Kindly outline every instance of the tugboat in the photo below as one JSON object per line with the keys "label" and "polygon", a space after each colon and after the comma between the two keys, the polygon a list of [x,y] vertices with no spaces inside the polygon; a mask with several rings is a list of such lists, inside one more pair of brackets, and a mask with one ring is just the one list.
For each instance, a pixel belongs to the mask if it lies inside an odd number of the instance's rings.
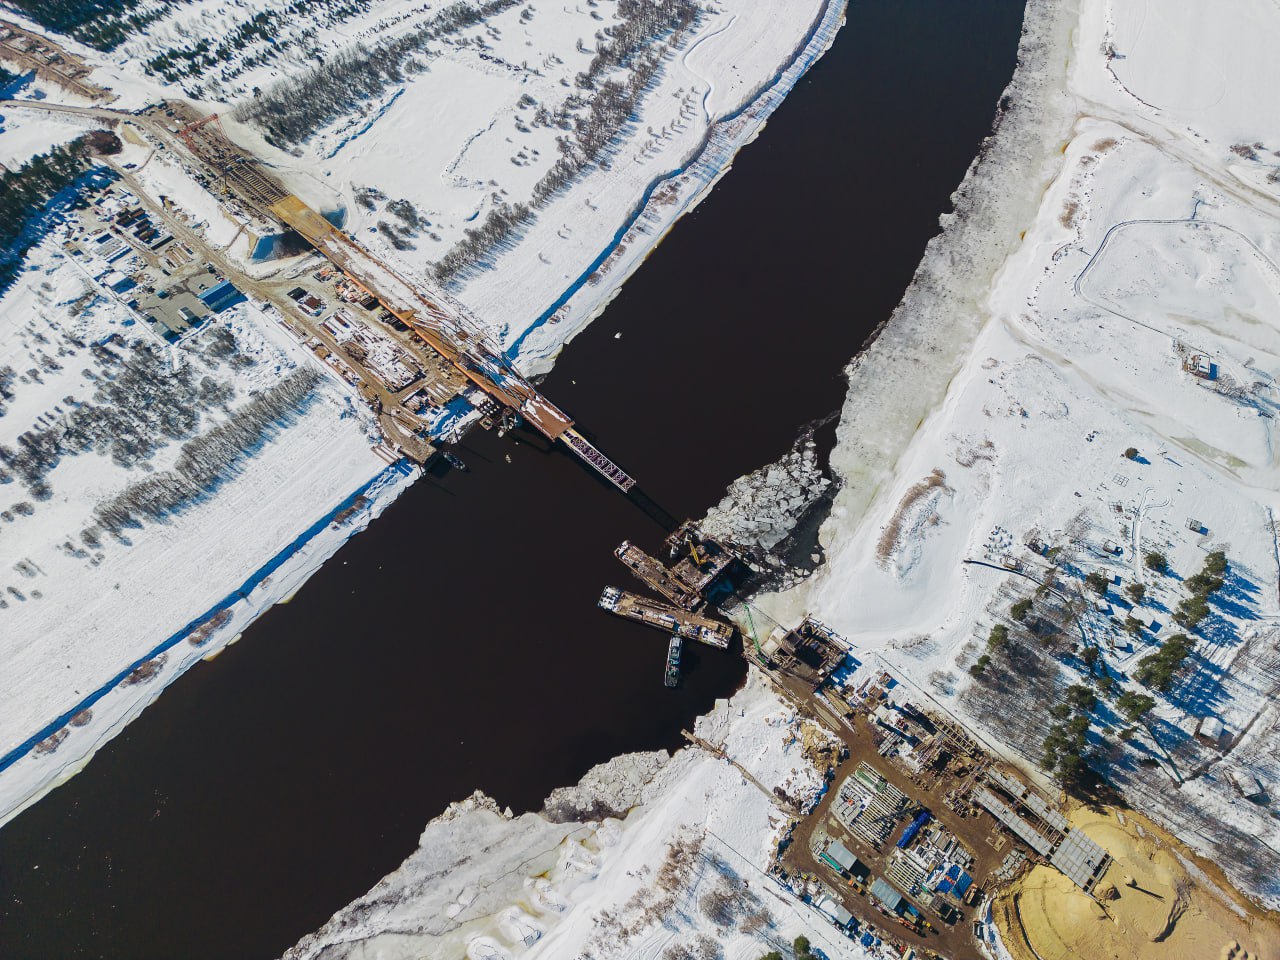
{"label": "tugboat", "polygon": [[465,462],[451,452],[445,450],[442,454],[443,458],[453,467],[462,472],[468,472],[469,469]]}
{"label": "tugboat", "polygon": [[680,668],[682,649],[682,639],[677,636],[671,636],[669,645],[664,678],[665,685],[669,688],[677,687],[680,677]]}

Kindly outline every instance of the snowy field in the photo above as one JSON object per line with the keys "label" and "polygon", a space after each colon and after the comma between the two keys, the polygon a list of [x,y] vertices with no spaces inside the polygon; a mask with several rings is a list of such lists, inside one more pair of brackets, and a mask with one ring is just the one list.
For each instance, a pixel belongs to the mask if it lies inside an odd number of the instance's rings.
{"label": "snowy field", "polygon": [[[0,302],[0,445],[4,456],[0,486],[0,802],[5,820],[79,765],[186,667],[231,641],[259,611],[294,592],[303,578],[393,498],[413,472],[391,468],[371,452],[377,433],[363,405],[274,324],[247,304],[232,308],[179,345],[167,345],[140,329],[131,312],[88,279],[51,237],[33,252],[27,270]],[[244,454],[228,462],[204,494],[171,510],[146,515],[146,483],[168,483],[193,460],[191,443],[222,438],[218,428],[243,417],[250,404],[300,375],[310,375],[306,391],[268,418]],[[363,499],[337,524],[328,520],[362,491]],[[82,451],[73,438],[85,433],[93,438]]]}
{"label": "snowy field", "polygon": [[[562,7],[494,0],[478,7],[386,0],[316,3],[299,17],[296,2],[225,4],[199,1],[168,6],[121,45],[107,54],[59,36],[122,110],[184,95],[221,114],[226,131],[263,155],[298,193],[325,210],[345,209],[348,229],[409,275],[447,284],[527,370],[545,370],[560,347],[598,313],[671,225],[706,193],[834,36],[844,19],[840,0],[787,3],[594,0]],[[153,378],[203,393],[178,425],[144,417],[125,431],[149,451],[117,455],[101,440],[84,454],[50,454],[38,477],[9,473],[0,489],[0,625],[5,694],[0,712],[0,821],[76,770],[183,669],[234,639],[259,611],[289,595],[310,572],[412,480],[412,470],[388,467],[369,450],[376,441],[371,420],[344,385],[326,375],[207,496],[155,519],[104,531],[102,506],[127,491],[137,500],[141,481],[170,484],[188,439],[217,429],[242,405],[313,361],[265,315],[244,304],[214,323],[231,335],[235,355],[216,359],[204,334],[164,346],[50,241],[33,251],[29,270],[0,302],[0,369],[8,369],[0,443],[22,454],[21,435],[51,429],[88,403],[115,366],[155,355]],[[247,233],[184,175],[126,130],[124,157],[145,189],[168,197],[203,238],[243,260]],[[15,109],[0,119],[0,162],[18,164],[78,135],[86,121]],[[517,228],[493,241],[460,248],[475,231],[513,207],[523,210]],[[11,95],[82,105],[64,89],[27,78]],[[442,274],[439,265],[460,250],[481,267]],[[255,106],[284,103],[284,116]],[[318,113],[294,114],[303,104],[319,104]],[[276,267],[246,266],[256,276]]]}
{"label": "snowy field", "polygon": [[54,147],[70,142],[88,130],[100,126],[91,120],[74,116],[54,117],[28,110],[0,108],[0,165],[15,171],[35,156],[47,152]]}
{"label": "snowy field", "polygon": [[[616,2],[554,8],[517,5],[449,39],[421,73],[386,90],[381,101],[322,130],[298,147],[297,167],[323,176],[323,185],[295,178],[296,187],[325,207],[349,210],[348,228],[407,276],[429,276],[444,257],[498,209],[525,204],[534,211],[506,239],[478,248],[479,266],[450,277],[449,286],[527,371],[544,372],[563,344],[597,314],[673,222],[700,199],[812,62],[826,50],[843,20],[843,3],[811,0],[778,5],[729,0],[708,4],[687,32],[653,44],[662,57],[657,72],[602,157],[541,203],[533,202],[540,182],[562,157],[557,141],[580,139],[576,125],[603,122],[591,114],[592,91],[579,88],[575,79],[590,69],[609,31],[622,25]],[[627,67],[607,72],[611,82],[629,82]],[[255,136],[247,123],[237,131],[249,141]]]}
{"label": "snowy field", "polygon": [[764,873],[787,818],[763,791],[778,787],[800,804],[812,801],[822,784],[822,774],[806,756],[806,746],[830,736],[794,714],[757,674],[742,691],[697,722],[697,735],[720,746],[764,786],[751,783],[734,767],[699,750],[623,756],[592,770],[578,786],[555,791],[543,812],[512,818],[481,794],[453,806],[425,828],[419,849],[397,870],[286,954],[287,960],[376,956],[384,960],[408,960],[424,956],[465,956],[470,960],[545,960],[645,958],[649,960],[753,960],[773,949],[788,951],[794,938],[803,934],[831,960],[870,957],[815,909],[802,904]]}
{"label": "snowy field", "polygon": [[[485,3],[479,20],[458,22],[449,3],[320,3],[309,19],[283,14],[284,0],[249,6],[196,2],[177,5],[109,55],[65,41],[96,68],[92,80],[118,93],[114,106],[129,108],[184,91],[219,113],[229,134],[271,160],[294,189],[320,209],[347,211],[346,227],[404,275],[444,282],[527,372],[545,372],[563,344],[599,312],[672,224],[702,198],[812,63],[828,48],[843,21],[843,0],[794,0],[788,3],[599,0],[556,7],[502,0]],[[279,36],[269,45],[251,20],[267,15]],[[193,58],[214,57],[218,65],[176,75]],[[214,51],[193,52],[205,37],[227,37]],[[512,228],[498,231],[494,220],[518,211]],[[358,86],[364,96],[333,93]]]}
{"label": "snowy field", "polygon": [[[1261,0],[1205,8],[1193,3],[1085,0],[1076,12],[1032,0],[1012,106],[957,198],[958,215],[931,246],[916,282],[878,343],[855,364],[834,464],[847,482],[822,533],[829,563],[811,582],[768,603],[783,618],[811,610],[863,651],[874,651],[1029,767],[1037,765],[1051,721],[1044,708],[1096,673],[1106,675],[1088,739],[1108,777],[1262,901],[1279,904],[1280,831],[1272,807],[1279,792],[1280,597],[1275,524],[1280,356],[1280,113],[1273,108],[1280,11]],[[1193,576],[1213,550],[1226,553],[1225,585],[1209,598],[1209,615],[1191,631],[1173,620]],[[1163,693],[1136,681],[1139,664],[1177,633],[1191,633],[1194,649],[1178,679]],[[1116,696],[1125,691],[1155,694],[1156,706],[1125,744]],[[1073,602],[1080,607],[1071,636],[1055,641],[1029,628]],[[987,642],[997,624],[1010,630],[1021,660]],[[972,209],[972,198],[1006,191],[1010,199],[990,214]],[[1233,783],[1256,776],[1265,794],[1247,802]],[[1195,736],[1206,717],[1223,723],[1221,740]],[[1084,588],[1090,573],[1106,578],[1105,596]],[[1008,612],[1020,598],[1033,601],[1026,621]],[[1167,557],[1169,574],[1149,569],[1149,552]],[[1093,669],[1081,656],[1089,645],[1098,649]]]}

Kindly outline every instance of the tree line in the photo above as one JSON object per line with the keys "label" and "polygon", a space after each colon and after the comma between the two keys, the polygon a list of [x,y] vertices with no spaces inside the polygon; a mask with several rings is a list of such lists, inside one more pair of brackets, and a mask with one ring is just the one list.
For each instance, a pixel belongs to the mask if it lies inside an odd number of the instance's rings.
{"label": "tree line", "polygon": [[30,159],[18,169],[0,173],[0,291],[6,288],[18,271],[22,258],[37,239],[27,227],[52,199],[72,185],[87,170],[88,141],[82,137]]}
{"label": "tree line", "polygon": [[122,355],[111,343],[99,343],[88,348],[97,363],[83,374],[96,386],[90,401],[83,402],[67,397],[56,412],[61,415],[49,426],[27,430],[18,436],[12,448],[0,444],[0,466],[20,480],[36,500],[47,500],[53,495],[47,476],[63,458],[94,451],[110,457],[116,465],[127,468],[144,463],[169,442],[191,436],[199,426],[201,410],[224,407],[233,399],[234,389],[206,375],[198,377],[194,366],[186,363],[173,370],[162,350],[148,343],[140,344]]}
{"label": "tree line", "polygon": [[[223,80],[238,75],[246,69],[260,65],[279,52],[278,48],[301,40],[314,38],[320,27],[333,26],[369,10],[370,0],[294,0],[289,5],[272,10],[264,10],[241,22],[227,35],[220,37],[203,36],[190,45],[169,47],[144,64],[149,73],[160,75],[171,82],[204,77],[213,68],[236,59],[246,47],[259,42],[265,44],[266,49],[256,56],[245,58],[223,74]],[[310,24],[300,37],[282,40],[285,27],[304,17]]]}
{"label": "tree line", "polygon": [[[571,94],[547,122],[570,129],[571,135],[556,138],[560,157],[535,185],[530,203],[496,204],[480,226],[466,230],[463,237],[431,268],[436,279],[445,284],[492,263],[493,257],[514,244],[520,228],[532,219],[536,210],[545,207],[559,191],[573,182],[590,166],[600,162],[636,115],[642,98],[658,75],[666,50],[653,48],[661,38],[669,38],[670,46],[677,46],[684,32],[696,23],[701,10],[693,0],[662,0],[646,3],[635,0],[621,0],[618,9],[622,22],[606,30],[609,39],[601,43],[587,70],[575,77],[577,87],[593,95]],[[620,70],[630,71],[624,83],[612,77],[602,81],[601,76]]]}
{"label": "tree line", "polygon": [[130,36],[163,17],[172,9],[180,5],[180,0],[80,0],[6,0],[7,4],[20,11],[34,21],[54,31],[69,35],[88,45],[104,51],[112,50]]}
{"label": "tree line", "polygon": [[430,43],[484,21],[523,0],[491,0],[478,4],[460,1],[446,7],[417,28],[375,47],[359,43],[339,52],[297,76],[283,80],[236,107],[234,117],[257,125],[272,144],[285,149],[296,148],[319,130],[377,98],[390,88],[424,69],[422,57]]}
{"label": "tree line", "polygon": [[184,443],[172,470],[157,473],[128,485],[120,492],[100,502],[95,508],[94,514],[99,526],[109,532],[118,533],[126,528],[140,526],[143,521],[158,521],[179,512],[206,497],[234,475],[241,465],[261,446],[289,424],[307,404],[322,376],[314,368],[304,367],[293,371],[283,380],[258,394],[231,414],[229,419],[208,431]]}

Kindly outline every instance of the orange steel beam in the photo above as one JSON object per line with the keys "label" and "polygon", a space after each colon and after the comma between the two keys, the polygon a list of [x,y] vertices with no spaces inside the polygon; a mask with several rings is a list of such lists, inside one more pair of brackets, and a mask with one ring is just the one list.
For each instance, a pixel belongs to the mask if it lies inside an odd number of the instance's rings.
{"label": "orange steel beam", "polygon": [[214,113],[186,125],[177,132],[177,136],[182,139],[193,152],[197,151],[192,134],[197,130],[212,122],[217,121],[218,117],[218,113]]}

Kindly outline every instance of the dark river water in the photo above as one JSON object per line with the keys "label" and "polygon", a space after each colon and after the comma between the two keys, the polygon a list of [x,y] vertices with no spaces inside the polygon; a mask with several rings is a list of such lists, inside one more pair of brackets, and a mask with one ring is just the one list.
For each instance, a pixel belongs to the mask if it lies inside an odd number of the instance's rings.
{"label": "dark river water", "polygon": [[[0,830],[0,957],[251,960],[274,957],[372,885],[411,852],[426,821],[477,787],[518,810],[537,809],[546,794],[618,752],[679,746],[679,731],[742,681],[741,657],[691,649],[689,670],[678,692],[663,687],[664,635],[608,617],[594,606],[603,585],[628,581],[611,550],[624,537],[653,547],[664,532],[648,515],[564,455],[532,442],[476,432],[459,450],[472,472],[424,478],[314,576],[291,603],[274,608],[216,660],[192,669],[70,781]],[[1020,0],[852,0],[847,27],[708,199],[675,229],[598,321],[568,347],[544,387],[665,511],[678,518],[702,515],[734,478],[784,454],[802,425],[840,408],[843,367],[896,304],[978,146],[1013,69],[1022,13]]]}

